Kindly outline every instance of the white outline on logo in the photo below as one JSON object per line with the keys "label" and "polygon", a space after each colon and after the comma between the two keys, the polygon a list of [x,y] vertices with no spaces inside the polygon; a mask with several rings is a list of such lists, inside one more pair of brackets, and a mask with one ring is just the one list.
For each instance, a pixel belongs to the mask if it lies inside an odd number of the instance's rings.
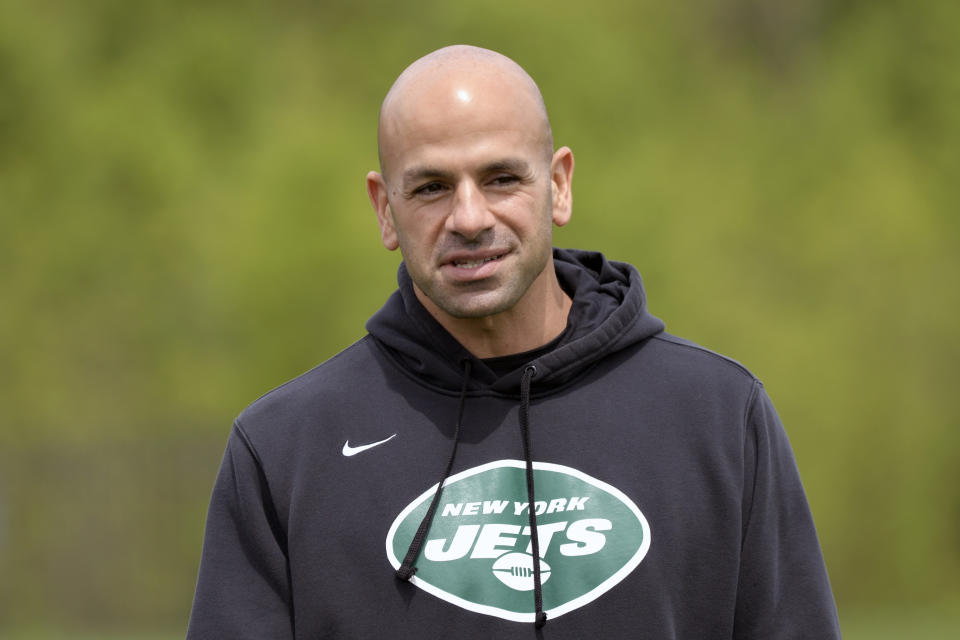
{"label": "white outline on logo", "polygon": [[[651,542],[651,531],[646,518],[630,498],[617,488],[573,468],[553,463],[533,462],[533,469],[567,474],[609,493],[621,501],[637,517],[643,532],[643,540],[639,548],[627,563],[603,582],[590,591],[557,607],[545,611],[550,620],[587,604],[597,598],[620,582],[638,566],[648,552]],[[409,582],[439,598],[464,609],[517,622],[534,622],[535,613],[519,613],[466,600],[419,579],[414,574]],[[400,512],[392,524],[386,537],[386,549],[388,560],[396,570],[401,564],[393,552],[392,543],[397,530],[408,515],[421,504],[432,498],[437,488],[436,483]],[[496,468],[510,467],[525,469],[527,464],[523,461],[506,459],[492,462],[469,469],[449,477],[444,483],[444,487],[474,475]]]}
{"label": "white outline on logo", "polygon": [[346,441],[343,446],[342,453],[345,456],[350,457],[369,449],[385,443],[398,435],[396,433],[382,440],[368,444],[352,447],[349,444],[349,440]]}

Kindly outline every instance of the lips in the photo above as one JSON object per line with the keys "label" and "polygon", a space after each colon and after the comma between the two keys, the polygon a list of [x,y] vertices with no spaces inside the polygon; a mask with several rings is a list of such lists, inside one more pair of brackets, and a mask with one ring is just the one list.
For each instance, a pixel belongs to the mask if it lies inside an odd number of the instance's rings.
{"label": "lips", "polygon": [[463,252],[449,255],[442,266],[443,271],[454,281],[467,282],[474,282],[487,279],[497,273],[505,257],[509,254],[509,250],[496,249],[487,251]]}
{"label": "lips", "polygon": [[471,269],[475,269],[488,262],[500,259],[504,254],[498,254],[498,255],[477,259],[459,259],[451,261],[454,266],[458,268]]}

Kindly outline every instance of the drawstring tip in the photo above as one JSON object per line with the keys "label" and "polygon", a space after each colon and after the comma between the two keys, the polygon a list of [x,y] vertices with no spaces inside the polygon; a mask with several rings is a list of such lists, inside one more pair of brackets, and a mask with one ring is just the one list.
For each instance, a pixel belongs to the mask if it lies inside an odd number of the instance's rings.
{"label": "drawstring tip", "polygon": [[535,628],[539,629],[545,626],[547,619],[547,615],[544,611],[540,611],[536,613],[535,624]]}
{"label": "drawstring tip", "polygon": [[405,582],[410,580],[416,572],[418,568],[405,565],[403,565],[395,571],[395,577]]}

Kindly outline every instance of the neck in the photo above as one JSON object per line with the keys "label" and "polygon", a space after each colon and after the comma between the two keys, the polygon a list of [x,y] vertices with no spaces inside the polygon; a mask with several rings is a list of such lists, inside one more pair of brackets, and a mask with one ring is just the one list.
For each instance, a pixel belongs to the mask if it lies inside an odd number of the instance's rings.
{"label": "neck", "polygon": [[551,259],[541,275],[542,282],[534,284],[514,307],[498,314],[476,318],[460,318],[449,315],[437,306],[414,284],[414,291],[421,303],[450,334],[477,358],[489,358],[510,355],[535,349],[553,340],[565,329],[572,302],[560,286]]}

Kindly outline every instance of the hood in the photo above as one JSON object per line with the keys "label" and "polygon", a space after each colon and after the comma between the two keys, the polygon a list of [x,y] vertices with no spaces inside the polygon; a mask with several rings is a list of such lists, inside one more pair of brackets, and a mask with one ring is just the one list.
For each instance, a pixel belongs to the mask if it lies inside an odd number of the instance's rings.
{"label": "hood", "polygon": [[[560,284],[573,300],[568,319],[568,335],[560,347],[536,359],[537,375],[537,395],[563,385],[604,357],[663,331],[665,324],[648,312],[640,275],[631,264],[607,260],[600,252],[554,249],[554,264]],[[405,265],[401,263],[398,273],[399,288],[367,323],[367,330],[399,365],[425,383],[453,392],[459,391],[464,383],[463,360],[471,361],[470,391],[486,390],[515,396],[520,388],[522,368],[500,377],[467,350],[433,318],[418,300]]]}

